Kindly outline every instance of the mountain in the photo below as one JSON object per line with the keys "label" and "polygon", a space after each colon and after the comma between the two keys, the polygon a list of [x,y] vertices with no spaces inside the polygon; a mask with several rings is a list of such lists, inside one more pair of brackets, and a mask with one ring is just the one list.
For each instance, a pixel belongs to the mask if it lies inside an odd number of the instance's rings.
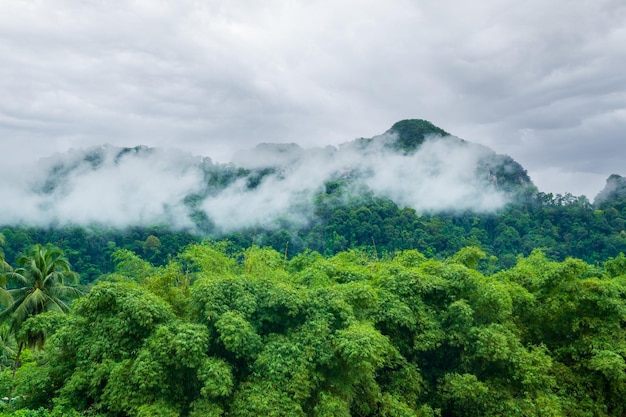
{"label": "mountain", "polygon": [[[487,147],[483,147],[486,151],[479,161],[477,168],[477,175],[481,176],[494,184],[497,188],[510,192],[532,184],[526,170],[510,156],[495,153]],[[452,136],[442,129],[425,120],[412,119],[396,122],[386,134],[396,135],[396,139],[393,143],[393,148],[404,153],[412,153],[417,151],[427,138],[438,137],[442,140],[454,141],[458,146],[480,147],[480,146]]]}
{"label": "mountain", "polygon": [[109,146],[65,152],[42,160],[26,180],[28,193],[22,199],[33,209],[27,210],[6,208],[5,218],[0,223],[29,223],[58,225],[95,223],[113,226],[163,224],[192,229],[202,224],[201,230],[234,230],[244,227],[270,227],[284,221],[301,225],[307,224],[314,214],[313,203],[315,196],[326,192],[329,182],[341,187],[344,199],[368,193],[391,200],[403,207],[411,207],[419,212],[462,211],[489,212],[501,207],[532,184],[524,168],[509,156],[499,154],[484,146],[463,140],[424,120],[404,120],[396,123],[384,133],[370,138],[359,138],[334,147],[304,149],[296,144],[261,143],[253,149],[239,152],[229,164],[217,164],[207,157],[199,157],[180,152],[142,146],[123,148]]}
{"label": "mountain", "polygon": [[[369,138],[361,138],[342,144],[339,148],[329,147],[322,149],[303,149],[296,144],[260,144],[255,149],[244,152],[237,156],[234,163],[247,168],[269,170],[273,173],[321,154],[339,159],[345,154],[352,152],[356,153],[356,160],[352,160],[339,168],[335,174],[352,170],[355,163],[360,166],[372,156],[384,156],[393,155],[405,157],[409,162],[424,146],[438,144],[437,150],[454,149],[466,157],[464,162],[475,162],[475,165],[465,165],[463,174],[469,178],[492,185],[500,191],[512,192],[532,184],[526,170],[510,156],[499,154],[487,147],[466,141],[452,135],[428,121],[419,119],[410,119],[397,122],[383,134]],[[430,161],[418,160],[412,162],[426,164]],[[446,155],[431,155],[445,160]]]}
{"label": "mountain", "polygon": [[391,143],[394,149],[408,153],[414,152],[425,141],[427,137],[435,136],[444,137],[452,137],[449,133],[425,120],[417,119],[410,119],[397,122],[385,133],[395,135],[396,139]]}
{"label": "mountain", "polygon": [[[263,144],[237,154],[229,164],[216,164],[210,158],[169,150],[142,146],[126,148],[108,146],[70,151],[44,159],[7,183],[13,187],[0,212],[0,229],[8,242],[4,249],[8,259],[14,259],[31,242],[52,242],[67,250],[88,281],[111,269],[110,253],[119,247],[150,255],[151,261],[163,265],[170,255],[193,241],[208,237],[227,240],[234,248],[244,249],[253,244],[269,246],[291,257],[310,250],[329,256],[348,249],[364,249],[376,256],[413,248],[428,256],[449,257],[466,246],[478,246],[489,256],[482,267],[489,271],[514,266],[519,257],[540,248],[554,259],[577,257],[593,264],[626,251],[626,178],[613,174],[592,206],[587,197],[538,192],[521,164],[484,146],[460,139],[424,120],[404,120],[380,135],[352,140],[335,147],[305,149],[294,143]],[[154,238],[160,239],[162,247],[155,251]]]}

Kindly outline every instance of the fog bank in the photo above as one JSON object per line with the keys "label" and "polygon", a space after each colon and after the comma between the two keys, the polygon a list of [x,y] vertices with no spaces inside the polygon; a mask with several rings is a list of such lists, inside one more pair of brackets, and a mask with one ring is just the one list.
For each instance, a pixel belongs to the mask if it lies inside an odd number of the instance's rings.
{"label": "fog bank", "polygon": [[209,218],[218,232],[226,232],[248,227],[274,228],[280,222],[304,226],[313,216],[313,197],[324,190],[328,180],[344,181],[346,194],[370,190],[374,195],[391,199],[399,205],[412,207],[420,213],[457,210],[489,211],[497,209],[507,202],[507,194],[498,187],[495,181],[479,169],[495,153],[486,147],[469,143],[453,137],[430,137],[413,153],[405,154],[393,149],[394,134],[386,134],[370,139],[361,139],[336,147],[304,149],[295,144],[263,144],[235,155],[231,164],[215,164],[209,158],[196,156],[178,151],[140,147],[124,149],[110,146],[73,150],[42,159],[28,167],[7,161],[1,167],[3,179],[0,190],[4,197],[0,215],[0,225],[21,224],[43,226],[87,225],[96,224],[118,227],[161,224],[194,230],[191,214],[201,212]]}

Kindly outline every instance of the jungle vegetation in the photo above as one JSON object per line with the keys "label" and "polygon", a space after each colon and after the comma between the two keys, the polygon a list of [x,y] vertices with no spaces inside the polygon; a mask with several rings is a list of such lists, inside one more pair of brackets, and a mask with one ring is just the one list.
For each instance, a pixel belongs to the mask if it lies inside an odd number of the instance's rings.
{"label": "jungle vegetation", "polygon": [[[223,234],[197,234],[197,230],[212,231],[209,219],[198,213],[195,230],[174,230],[166,225],[120,229],[103,226],[36,227],[21,225],[0,225],[0,417],[103,417],[295,416],[299,417],[616,416],[626,416],[626,180],[618,175],[610,176],[605,190],[591,203],[586,197],[541,193],[523,178],[524,171],[501,169],[500,180],[513,172],[511,202],[493,212],[445,211],[420,213],[365,190],[357,195],[345,192],[350,179],[331,180],[314,198],[310,223],[297,225],[285,221],[272,228],[256,227]],[[401,123],[397,152],[411,153],[422,142],[424,123]]]}
{"label": "jungle vegetation", "polygon": [[[190,243],[160,266],[125,248],[113,251],[114,269],[91,283],[78,299],[65,256],[52,246],[33,246],[14,268],[4,263],[5,303],[0,385],[6,416],[490,416],[617,416],[626,414],[623,398],[626,393],[626,258],[623,253],[593,265],[576,258],[554,261],[539,249],[518,258],[513,266],[490,274],[480,273],[481,266],[492,262],[481,247],[467,246],[447,257],[432,257],[412,248],[391,254],[352,248],[327,257],[310,249],[290,258],[271,248],[254,245],[242,250],[228,241]],[[25,308],[23,317],[14,306],[25,284],[42,291],[48,275],[47,293],[62,300]]]}

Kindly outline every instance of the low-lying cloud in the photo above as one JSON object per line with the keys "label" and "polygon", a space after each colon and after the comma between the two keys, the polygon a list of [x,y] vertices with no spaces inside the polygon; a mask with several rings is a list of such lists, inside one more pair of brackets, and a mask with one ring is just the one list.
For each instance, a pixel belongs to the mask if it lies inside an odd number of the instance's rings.
{"label": "low-lying cloud", "polygon": [[[0,187],[2,195],[7,196],[0,211],[0,224],[23,224],[43,226],[54,226],[99,224],[120,227],[166,222],[176,228],[192,226],[187,212],[181,204],[185,196],[196,191],[202,181],[201,172],[191,156],[173,151],[155,150],[135,152],[119,156],[119,148],[103,147],[98,149],[76,150],[43,159],[25,168],[23,174],[14,180],[5,180]],[[3,178],[16,178],[5,174]]]}
{"label": "low-lying cloud", "polygon": [[[68,152],[43,159],[28,167],[20,167],[20,176],[4,174],[0,192],[4,197],[0,215],[0,224],[22,224],[42,226],[57,226],[98,224],[121,228],[126,226],[162,224],[193,230],[195,226],[190,216],[199,210],[210,219],[217,232],[226,232],[247,227],[275,228],[279,224],[304,225],[312,219],[314,195],[325,191],[325,183],[330,180],[346,180],[345,196],[355,195],[366,189],[378,196],[389,198],[399,205],[412,207],[419,212],[461,210],[490,211],[500,207],[507,201],[507,194],[497,188],[495,183],[477,171],[479,163],[494,153],[490,149],[451,137],[427,139],[415,153],[404,155],[392,149],[393,135],[387,134],[372,139],[353,141],[337,147],[304,149],[294,144],[264,144],[236,155],[230,165],[214,164],[211,160],[172,150],[139,147],[125,150],[110,146]],[[222,173],[222,185],[214,185],[208,177],[209,172]],[[196,204],[189,204],[189,196],[194,196]],[[17,167],[4,164],[4,169],[10,170]]]}

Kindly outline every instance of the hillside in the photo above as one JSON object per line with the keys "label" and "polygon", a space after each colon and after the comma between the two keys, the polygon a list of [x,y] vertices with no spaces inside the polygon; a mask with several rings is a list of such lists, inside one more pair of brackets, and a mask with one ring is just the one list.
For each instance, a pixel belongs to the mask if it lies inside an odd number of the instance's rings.
{"label": "hillside", "polygon": [[626,181],[612,174],[593,204],[584,196],[546,194],[536,189],[522,166],[508,156],[458,138],[423,120],[400,121],[381,135],[321,149],[304,149],[295,144],[263,144],[237,155],[231,164],[215,164],[208,158],[146,147],[75,150],[48,158],[30,175],[28,194],[5,202],[5,217],[15,200],[22,205],[22,222],[8,221],[0,229],[0,417],[149,417],[251,416],[342,417],[562,416],[616,416],[625,414],[626,348]]}
{"label": "hillside", "polygon": [[[480,266],[485,273],[514,265],[518,255],[526,255],[541,247],[551,259],[562,260],[571,255],[592,263],[626,251],[626,209],[623,177],[612,175],[593,205],[584,197],[546,194],[536,189],[522,166],[508,156],[450,135],[425,120],[407,120],[398,122],[382,135],[354,140],[335,147],[304,149],[295,144],[260,144],[256,148],[238,153],[230,164],[216,164],[208,158],[146,147],[120,148],[105,146],[88,150],[74,150],[48,158],[38,165],[41,170],[30,174],[28,193],[5,203],[0,223],[7,242],[5,249],[7,259],[14,260],[30,243],[51,242],[64,248],[87,282],[112,269],[111,254],[120,248],[137,251],[156,264],[164,264],[170,255],[178,252],[187,244],[207,238],[227,239],[239,249],[254,243],[271,247],[291,257],[310,249],[329,256],[351,248],[364,248],[382,255],[415,248],[431,256],[448,257],[466,245],[478,246],[490,256]],[[19,201],[19,211],[11,213],[11,201]]]}
{"label": "hillside", "polygon": [[334,147],[304,149],[295,144],[259,144],[256,148],[239,152],[230,164],[215,164],[207,157],[197,157],[175,151],[143,147],[121,148],[106,146],[58,154],[42,161],[26,175],[23,200],[30,206],[29,210],[7,207],[0,220],[4,224],[83,225],[141,226],[159,224],[196,231],[203,234],[236,230],[246,227],[275,227],[286,219],[300,227],[310,221],[314,197],[325,190],[327,183],[337,181],[341,183],[346,196],[370,193],[377,197],[390,199],[400,206],[412,207],[420,213],[444,211],[462,211],[485,212],[500,208],[525,187],[533,185],[524,168],[507,155],[501,155],[486,147],[457,138],[424,120],[404,120],[393,125],[386,133],[370,138],[362,138]]}

